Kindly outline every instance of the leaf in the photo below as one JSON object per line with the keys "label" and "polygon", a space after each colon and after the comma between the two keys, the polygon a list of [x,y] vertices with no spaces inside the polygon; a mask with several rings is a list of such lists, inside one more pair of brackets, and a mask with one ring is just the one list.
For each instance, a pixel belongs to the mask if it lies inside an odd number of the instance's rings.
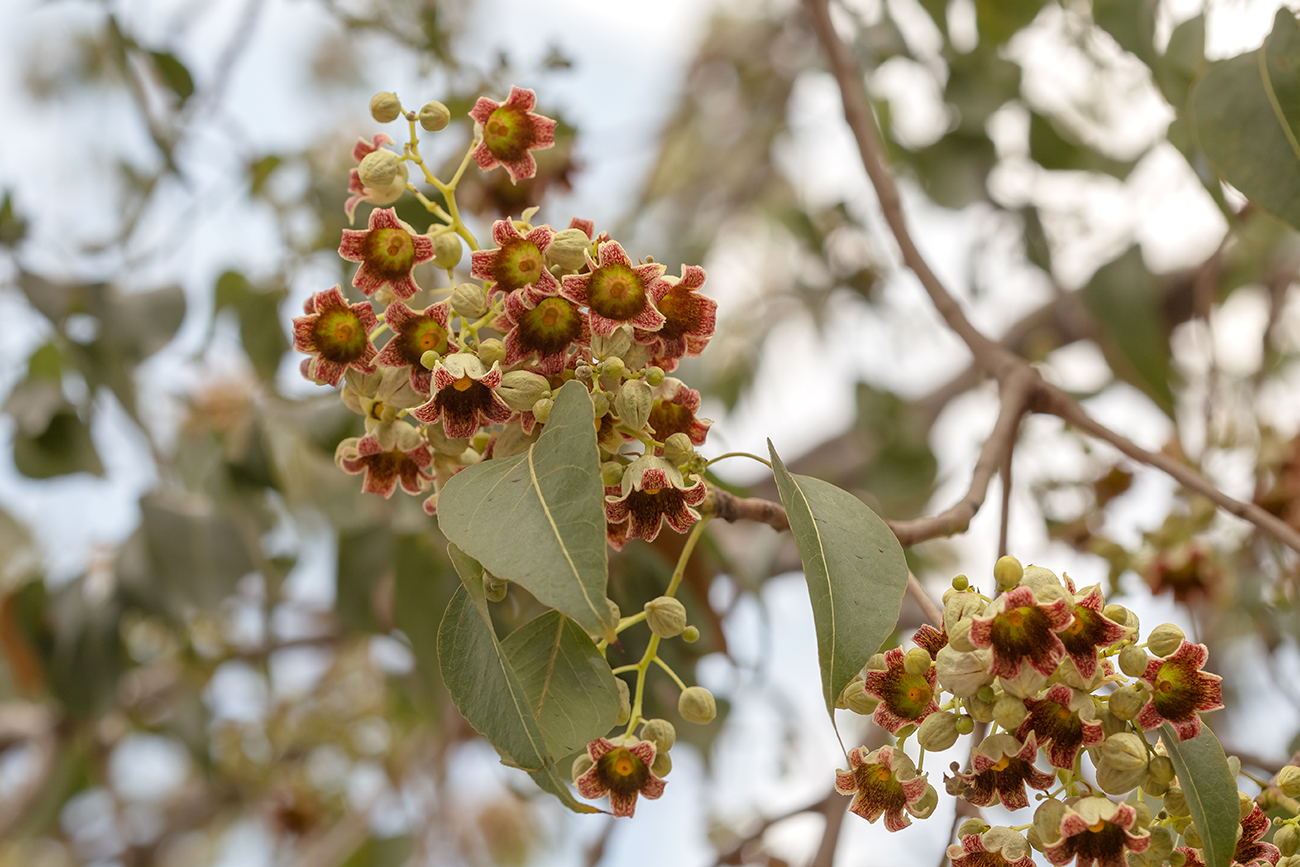
{"label": "leaf", "polygon": [[1170,723],[1163,723],[1159,730],[1185,796],[1195,826],[1204,844],[1203,854],[1206,867],[1229,867],[1235,850],[1239,820],[1237,786],[1220,743],[1209,728],[1203,726],[1197,738],[1180,741]]}
{"label": "leaf", "polygon": [[393,551],[394,581],[393,615],[394,625],[405,633],[410,641],[419,683],[423,686],[422,695],[431,706],[445,704],[445,687],[441,676],[437,646],[438,619],[446,608],[453,590],[452,584],[459,585],[450,571],[440,549],[433,541],[435,534],[431,526],[428,532],[397,537]]}
{"label": "leaf", "polygon": [[20,473],[28,478],[42,479],[82,472],[103,477],[104,468],[91,438],[89,428],[69,406],[56,412],[50,417],[44,432],[32,437],[18,430],[14,433],[13,455],[15,466]]}
{"label": "leaf", "polygon": [[1114,159],[1082,143],[1067,130],[1061,128],[1049,118],[1031,110],[1030,117],[1029,143],[1030,157],[1042,167],[1049,170],[1084,171],[1105,172],[1123,181],[1137,163],[1132,160],[1126,161]]}
{"label": "leaf", "polygon": [[337,560],[335,614],[340,624],[349,632],[383,632],[385,628],[377,619],[374,609],[376,587],[392,569],[394,536],[385,523],[353,529],[340,529],[337,542]]}
{"label": "leaf", "polygon": [[1293,226],[1300,229],[1300,27],[1293,13],[1284,8],[1278,11],[1272,31],[1259,50],[1211,64],[1199,82],[1193,87],[1189,102],[1193,128],[1201,147],[1223,178],[1261,207]]}
{"label": "leaf", "polygon": [[174,55],[168,52],[149,52],[157,70],[162,79],[177,96],[182,104],[194,93],[194,84],[192,76],[185,65]]}
{"label": "leaf", "polygon": [[1006,42],[1021,29],[1033,21],[1044,4],[1044,0],[975,0],[977,26],[981,43],[989,42],[999,45]]}
{"label": "leaf", "polygon": [[582,813],[599,812],[597,808],[579,802],[573,797],[547,749],[540,725],[531,713],[529,696],[502,648],[493,629],[482,585],[483,567],[453,544],[448,545],[448,553],[462,582],[451,598],[438,633],[438,652],[443,678],[454,702],[470,725],[490,742],[508,762],[528,772],[543,789],[554,794],[573,811]]}
{"label": "leaf", "polygon": [[582,384],[570,381],[557,392],[551,414],[538,441],[522,454],[483,462],[457,473],[443,489],[438,498],[438,525],[447,538],[497,576],[518,583],[544,604],[574,619],[587,633],[613,638],[614,619],[606,601],[608,561],[602,485],[591,400]]}
{"label": "leaf", "polygon": [[897,538],[873,511],[851,494],[819,479],[789,474],[769,441],[774,476],[804,568],[813,610],[824,697],[831,718],[838,695],[895,628],[907,580],[908,568]]}
{"label": "leaf", "polygon": [[1113,37],[1121,48],[1132,53],[1149,64],[1154,57],[1153,43],[1156,23],[1156,3],[1152,0],[1093,0],[1093,18],[1095,23]]}

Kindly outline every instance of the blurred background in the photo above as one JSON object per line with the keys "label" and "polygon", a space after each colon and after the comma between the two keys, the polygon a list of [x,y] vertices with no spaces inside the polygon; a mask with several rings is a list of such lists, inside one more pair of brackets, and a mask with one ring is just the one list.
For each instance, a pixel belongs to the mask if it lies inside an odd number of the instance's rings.
{"label": "blurred background", "polygon": [[[682,593],[703,640],[669,650],[675,670],[718,694],[720,720],[704,728],[679,721],[672,684],[651,679],[648,713],[679,723],[670,786],[629,821],[571,815],[480,742],[445,696],[436,659],[436,627],[457,580],[418,498],[365,496],[331,461],[335,444],[361,428],[333,391],[303,381],[285,333],[307,296],[351,278],[337,256],[352,143],[381,130],[366,111],[373,92],[394,90],[409,109],[439,98],[461,119],[479,94],[503,98],[512,83],[538,91],[538,111],[562,124],[534,179],[513,188],[503,172],[469,174],[460,199],[481,239],[494,219],[540,204],[539,222],[591,218],[637,257],[706,266],[720,334],[677,374],[706,397],[702,414],[715,419],[705,455],[775,444],[792,468],[851,489],[889,519],[936,513],[961,498],[998,401],[896,258],[804,9],[794,2],[557,2],[393,0],[0,0],[0,823],[0,867],[549,865],[625,863],[939,865],[955,819],[952,801],[899,835],[843,815],[847,800],[827,795],[844,757],[822,711],[810,610],[791,541],[763,526],[712,526]],[[1261,0],[847,0],[832,11],[863,68],[918,243],[973,319],[1123,435],[1196,466],[1234,497],[1254,501],[1300,528],[1300,246],[1296,234],[1219,182],[1189,131],[1185,99],[1205,63],[1258,47],[1279,4]],[[1107,590],[1151,626],[1169,619],[1209,646],[1229,707],[1207,720],[1248,768],[1269,772],[1300,745],[1299,571],[1294,553],[1049,417],[1028,417],[1012,465],[965,536],[910,548],[910,566],[937,597],[959,571],[987,589],[999,548]],[[613,558],[610,593],[629,612],[664,587],[681,540],[664,536]],[[715,482],[757,496],[776,496],[755,463],[726,461]],[[471,130],[460,121],[421,143],[435,163],[459,162]],[[497,613],[504,631],[533,617],[537,604],[516,587]],[[845,741],[868,739],[866,720],[838,711]],[[934,783],[961,748],[927,761]],[[922,622],[907,605],[895,641]],[[429,218],[404,202],[398,212],[422,229]],[[635,630],[623,641],[629,661],[641,654]]]}

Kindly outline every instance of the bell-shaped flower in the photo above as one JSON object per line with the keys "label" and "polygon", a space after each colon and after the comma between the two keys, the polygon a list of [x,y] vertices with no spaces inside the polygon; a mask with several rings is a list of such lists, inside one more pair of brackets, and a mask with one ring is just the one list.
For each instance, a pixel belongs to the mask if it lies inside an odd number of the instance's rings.
{"label": "bell-shaped flower", "polygon": [[496,249],[474,251],[471,255],[471,272],[473,277],[494,283],[501,291],[510,292],[530,287],[540,296],[558,295],[560,283],[545,267],[545,254],[554,238],[554,230],[548,225],[536,226],[524,236],[510,219],[493,222],[492,233]]}
{"label": "bell-shaped flower", "polygon": [[939,653],[948,643],[948,637],[946,631],[928,624],[923,624],[913,635],[912,640],[916,645],[927,650],[932,659],[937,659]]}
{"label": "bell-shaped flower", "polygon": [[[1249,814],[1240,822],[1242,834],[1238,837],[1230,867],[1259,867],[1263,864],[1277,865],[1282,856],[1278,846],[1261,841],[1271,825],[1268,817],[1259,805],[1255,804]],[[1184,867],[1205,867],[1203,852],[1199,849],[1187,846],[1174,850],[1182,853],[1186,859]]]}
{"label": "bell-shaped flower", "polygon": [[424,367],[421,360],[425,352],[432,351],[442,356],[456,353],[459,349],[450,336],[449,320],[450,314],[448,302],[444,300],[417,312],[399,300],[390,303],[385,312],[385,321],[394,334],[379,352],[376,363],[389,367],[408,369],[411,385],[421,394],[428,394],[431,388],[431,371]]}
{"label": "bell-shaped flower", "polygon": [[1066,655],[1066,649],[1057,634],[1067,628],[1074,619],[1072,604],[1063,596],[1048,603],[1040,603],[1033,590],[1025,586],[1017,586],[998,597],[981,615],[973,618],[969,634],[970,643],[978,648],[992,649],[992,671],[996,676],[1011,679],[1019,674],[1023,664],[1027,662],[1043,676],[1050,676]]}
{"label": "bell-shaped flower", "polygon": [[663,793],[666,782],[651,771],[656,755],[656,747],[653,741],[639,740],[629,745],[618,744],[606,738],[598,738],[588,744],[587,751],[594,764],[575,780],[578,792],[583,798],[594,799],[609,795],[611,809],[615,817],[630,817],[634,815],[638,795],[657,800]]}
{"label": "bell-shaped flower", "polygon": [[362,200],[380,206],[394,203],[405,192],[409,174],[406,163],[392,153],[391,167],[391,175],[382,183],[370,178],[376,185],[370,186],[363,182],[360,172],[360,165],[366,157],[381,150],[381,145],[394,143],[389,136],[379,133],[369,143],[363,138],[359,139],[352,152],[353,159],[359,166],[350,170],[348,191],[350,195],[345,204],[345,211],[350,224],[353,220],[356,207]]}
{"label": "bell-shaped flower", "polygon": [[654,399],[648,422],[658,441],[663,442],[676,433],[685,433],[696,447],[704,444],[708,431],[713,422],[709,419],[701,419],[696,416],[701,404],[701,396],[699,392],[686,386],[681,380],[667,376],[653,391]]}
{"label": "bell-shaped flower", "polygon": [[873,715],[873,721],[893,734],[906,725],[919,723],[939,709],[935,697],[937,693],[936,670],[932,664],[923,674],[911,674],[904,667],[904,650],[896,646],[886,652],[884,657],[887,668],[883,670],[869,670],[864,673],[863,688],[866,694],[879,700]]}
{"label": "bell-shaped flower", "polygon": [[666,372],[676,369],[679,359],[685,356],[699,356],[715,332],[717,303],[699,292],[705,281],[705,272],[702,267],[682,265],[681,278],[666,278],[653,284],[650,299],[665,320],[658,331],[638,333],[637,340],[649,345],[653,355]]}
{"label": "bell-shaped flower", "polygon": [[1025,698],[1024,702],[1028,712],[1024,721],[1016,731],[1016,737],[1022,739],[1032,732],[1053,767],[1071,769],[1080,748],[1089,748],[1101,743],[1104,737],[1102,725],[1095,717],[1095,709],[1090,696],[1081,692],[1077,692],[1062,684],[1056,684],[1041,698]]}
{"label": "bell-shaped flower", "polygon": [[555,142],[554,133],[556,122],[534,113],[536,99],[534,91],[512,86],[508,99],[503,104],[481,96],[469,114],[482,129],[482,141],[472,154],[481,170],[487,171],[503,165],[513,182],[533,177],[537,167],[531,151],[553,147]]}
{"label": "bell-shaped flower", "polygon": [[1184,640],[1177,650],[1166,659],[1154,658],[1148,664],[1147,671],[1139,678],[1151,687],[1151,698],[1139,713],[1136,721],[1144,731],[1156,728],[1167,720],[1173,726],[1181,740],[1194,738],[1200,733],[1201,723],[1199,712],[1217,710],[1224,707],[1221,692],[1220,676],[1201,671],[1208,659],[1208,650],[1205,645],[1191,643]]}
{"label": "bell-shaped flower", "polygon": [[431,476],[427,471],[433,460],[433,453],[425,440],[415,428],[403,422],[396,422],[357,440],[353,439],[343,440],[335,454],[340,468],[351,474],[364,473],[363,491],[380,495],[389,498],[399,482],[405,492],[414,495],[424,492],[431,485]]}
{"label": "bell-shaped flower", "polygon": [[587,254],[588,273],[564,276],[560,294],[577,304],[590,308],[592,333],[604,336],[612,335],[619,325],[628,323],[641,333],[658,331],[666,320],[653,304],[653,296],[663,278],[663,266],[656,263],[635,265],[617,242],[610,241],[599,245],[597,263]]}
{"label": "bell-shaped flower", "polygon": [[512,411],[496,393],[503,375],[498,362],[486,369],[479,357],[467,352],[457,352],[440,359],[434,369],[432,379],[433,393],[429,401],[411,412],[414,417],[427,424],[441,420],[445,434],[450,438],[470,438],[480,427],[505,422],[511,417]]}
{"label": "bell-shaped flower", "polygon": [[344,260],[361,263],[352,280],[352,285],[361,290],[366,296],[370,296],[384,286],[389,286],[397,298],[408,299],[420,290],[411,273],[415,265],[431,260],[434,255],[433,242],[429,237],[415,233],[413,228],[399,220],[394,209],[376,209],[371,212],[367,230],[343,230],[343,237],[338,252]]}
{"label": "bell-shaped flower", "polygon": [[374,373],[364,374],[352,369],[346,372],[341,397],[347,407],[364,418],[366,433],[373,433],[378,427],[391,424],[401,416],[403,411],[424,402],[424,397],[414,388],[405,372],[399,368],[380,366]]}
{"label": "bell-shaped flower", "polygon": [[846,771],[837,771],[835,787],[840,794],[853,795],[850,811],[873,823],[884,814],[886,830],[898,832],[912,823],[906,813],[918,814],[918,804],[926,792],[926,778],[917,776],[910,760],[902,751],[886,746],[869,753],[866,747],[860,746],[848,752],[850,769]]}
{"label": "bell-shaped flower", "polygon": [[651,542],[657,537],[662,522],[666,521],[676,532],[683,533],[702,516],[692,507],[699,505],[707,495],[703,477],[697,477],[693,483],[688,485],[679,469],[664,459],[650,455],[643,455],[635,460],[625,469],[620,488],[606,489],[605,508],[607,522],[612,525],[627,525],[627,536],[620,539],[612,532],[607,538],[618,549],[627,538],[640,538]]}
{"label": "bell-shaped flower", "polygon": [[1056,779],[1053,775],[1038,770],[1033,764],[1038,751],[1035,737],[1031,732],[1023,743],[1009,734],[996,734],[987,738],[971,752],[971,773],[961,773],[957,775],[965,784],[962,796],[973,805],[982,807],[1001,802],[1007,809],[1014,810],[1028,806],[1026,785],[1046,792]]}
{"label": "bell-shaped flower", "polygon": [[1073,665],[1084,682],[1090,680],[1096,675],[1098,663],[1098,651],[1107,649],[1128,636],[1128,628],[1103,616],[1104,600],[1099,586],[1095,586],[1081,598],[1076,598],[1073,606],[1074,620],[1062,631],[1056,633]]}
{"label": "bell-shaped flower", "polygon": [[312,355],[302,363],[304,375],[310,379],[336,387],[348,368],[369,374],[374,372],[377,352],[368,334],[378,327],[378,321],[367,300],[350,306],[338,285],[327,291],[317,293],[306,303],[307,315],[293,318],[294,350]]}
{"label": "bell-shaped flower", "polygon": [[1024,836],[1006,827],[993,827],[981,834],[969,834],[961,836],[960,842],[949,846],[946,853],[953,867],[1034,867],[1029,844]]}
{"label": "bell-shaped flower", "polygon": [[1134,828],[1137,817],[1136,809],[1128,804],[1118,804],[1103,797],[1082,797],[1070,804],[1059,826],[1060,838],[1045,847],[1044,854],[1053,865],[1064,865],[1077,858],[1077,867],[1126,867],[1125,853],[1129,851],[1136,853],[1145,852],[1150,844],[1150,834],[1145,828]]}
{"label": "bell-shaped flower", "polygon": [[571,301],[556,294],[543,294],[535,288],[516,291],[506,296],[504,312],[492,326],[504,334],[505,366],[512,367],[535,355],[539,374],[546,376],[559,375],[567,365],[570,348],[588,345],[592,337],[587,316]]}

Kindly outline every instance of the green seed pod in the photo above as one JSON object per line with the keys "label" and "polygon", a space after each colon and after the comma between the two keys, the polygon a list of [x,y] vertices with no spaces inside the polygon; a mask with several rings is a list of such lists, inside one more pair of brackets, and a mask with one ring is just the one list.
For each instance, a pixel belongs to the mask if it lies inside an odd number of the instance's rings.
{"label": "green seed pod", "polygon": [[1066,805],[1060,801],[1053,799],[1049,799],[1042,802],[1035,812],[1033,818],[1032,827],[1043,841],[1049,844],[1055,843],[1060,837],[1059,825],[1068,812]]}
{"label": "green seed pod", "polygon": [[667,776],[672,771],[672,761],[667,751],[657,752],[651,767],[651,772],[656,776],[662,778]]}
{"label": "green seed pod", "polygon": [[652,719],[645,722],[640,735],[642,739],[654,742],[659,753],[666,754],[674,746],[676,738],[675,727],[665,719]]}
{"label": "green seed pod", "polygon": [[653,387],[660,385],[664,381],[665,375],[664,371],[660,367],[654,366],[645,368],[645,381]]}
{"label": "green seed pod", "polygon": [[1107,706],[1111,714],[1120,720],[1131,721],[1135,719],[1146,702],[1136,689],[1130,686],[1123,686],[1116,689],[1108,699]]}
{"label": "green seed pod", "polygon": [[1024,570],[1019,560],[1013,556],[1007,555],[1000,558],[996,563],[994,569],[994,577],[999,589],[1005,591],[1012,589],[1020,583]]}
{"label": "green seed pod", "polygon": [[502,579],[485,570],[483,574],[483,582],[485,595],[488,601],[495,602],[500,602],[505,598],[510,581]]}
{"label": "green seed pod", "polygon": [[546,378],[538,374],[524,370],[512,370],[503,374],[501,382],[496,390],[497,394],[510,409],[521,412],[531,410],[539,400],[550,395],[550,384]]}
{"label": "green seed pod", "polygon": [[938,712],[930,714],[922,721],[918,730],[918,744],[927,751],[940,751],[948,749],[956,742],[959,736],[957,715],[949,712]]}
{"label": "green seed pod", "polygon": [[532,411],[536,419],[539,423],[545,424],[549,416],[549,414],[554,404],[553,400],[549,398],[542,398],[533,405]]}
{"label": "green seed pod", "polygon": [[1027,710],[1022,699],[1010,695],[1003,695],[994,703],[993,712],[993,719],[1000,726],[1009,731],[1014,731],[1023,723],[1027,715]]}
{"label": "green seed pod", "polygon": [[968,589],[969,585],[969,578],[964,574],[959,574],[952,579],[951,586],[958,591],[964,591]]}
{"label": "green seed pod", "polygon": [[1119,665],[1124,674],[1135,678],[1144,675],[1149,664],[1150,658],[1144,650],[1130,644],[1122,649],[1119,656]]}
{"label": "green seed pod", "polygon": [[679,600],[666,596],[661,596],[645,603],[646,620],[652,632],[661,638],[670,639],[680,635],[686,626],[687,616],[684,606]]}
{"label": "green seed pod", "polygon": [[863,691],[864,680],[860,673],[855,675],[850,681],[841,691],[837,698],[835,705],[836,709],[846,709],[849,707],[848,702],[854,691]]}
{"label": "green seed pod", "polygon": [[439,101],[430,101],[423,105],[419,112],[419,122],[423,129],[432,132],[442,131],[449,124],[451,116],[448,107]]}
{"label": "green seed pod", "polygon": [[1160,657],[1167,657],[1176,652],[1181,645],[1185,637],[1183,631],[1173,623],[1165,623],[1158,626],[1149,634],[1147,644],[1152,653]]}
{"label": "green seed pod", "polygon": [[403,168],[401,159],[392,151],[381,148],[366,155],[361,161],[358,167],[358,178],[364,186],[376,189],[382,189],[394,183]]}
{"label": "green seed pod", "polygon": [[622,422],[634,430],[640,430],[648,421],[654,405],[654,398],[651,387],[641,380],[633,379],[623,383],[614,402],[615,410]]}
{"label": "green seed pod", "polygon": [[683,632],[682,635],[683,640],[688,643],[693,643],[699,640],[700,634],[698,628],[692,625],[688,625]]}
{"label": "green seed pod", "polygon": [[1277,786],[1284,796],[1291,798],[1300,798],[1300,766],[1288,765],[1282,768],[1277,777]]}
{"label": "green seed pod", "polygon": [[626,681],[620,677],[616,677],[616,686],[619,694],[620,704],[620,708],[618,716],[616,719],[616,725],[626,725],[630,719],[631,711],[630,690]]}
{"label": "green seed pod", "polygon": [[686,721],[698,724],[706,724],[712,721],[716,715],[716,703],[712,693],[703,687],[693,686],[683,691],[679,699],[678,706],[679,712]]}
{"label": "green seed pod", "polygon": [[1174,779],[1176,772],[1172,761],[1168,756],[1158,755],[1151,760],[1148,767],[1148,772],[1152,778],[1160,782],[1168,784]]}
{"label": "green seed pod", "polygon": [[584,773],[594,766],[594,762],[590,757],[588,753],[584,752],[574,759],[571,770],[571,776],[575,781]]}
{"label": "green seed pod", "polygon": [[493,364],[505,361],[505,349],[503,343],[494,337],[480,341],[477,351],[477,354],[484,368],[491,368]]}
{"label": "green seed pod", "polygon": [[958,717],[956,723],[956,729],[960,735],[969,735],[973,732],[975,724],[975,720],[970,716],[963,715]]}
{"label": "green seed pod", "polygon": [[1181,787],[1173,786],[1165,794],[1163,800],[1164,809],[1173,817],[1185,817],[1190,816],[1190,810]]}
{"label": "green seed pod", "polygon": [[433,264],[436,268],[447,270],[455,268],[461,261],[463,254],[463,246],[460,238],[455,232],[444,232],[431,237],[434,253]]}
{"label": "green seed pod", "polygon": [[398,118],[402,112],[400,101],[394,92],[379,92],[372,97],[369,104],[370,112],[373,119],[380,123],[389,123]]}
{"label": "green seed pod", "polygon": [[694,447],[688,435],[681,432],[670,435],[665,441],[664,458],[675,466],[681,467],[686,465],[695,454]]}
{"label": "green seed pod", "polygon": [[932,660],[928,651],[919,647],[908,650],[904,657],[904,670],[910,675],[922,675],[929,671],[932,664]]}
{"label": "green seed pod", "polygon": [[1117,771],[1135,771],[1140,769],[1145,773],[1148,763],[1148,755],[1145,742],[1138,735],[1130,733],[1121,733],[1107,738],[1102,745],[1101,754],[1103,761],[1109,762]]}
{"label": "green seed pod", "polygon": [[1289,857],[1300,851],[1300,830],[1295,825],[1289,824],[1280,827],[1274,834],[1273,843],[1280,851],[1281,855]]}

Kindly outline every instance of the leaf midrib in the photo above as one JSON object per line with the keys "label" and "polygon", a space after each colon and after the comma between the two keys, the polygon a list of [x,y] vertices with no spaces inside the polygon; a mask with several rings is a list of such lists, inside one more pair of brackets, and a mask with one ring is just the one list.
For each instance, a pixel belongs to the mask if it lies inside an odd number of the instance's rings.
{"label": "leaf midrib", "polygon": [[1262,83],[1267,97],[1274,114],[1296,158],[1300,161],[1300,144],[1290,126],[1274,90],[1268,69],[1267,52],[1268,42],[1267,38],[1257,51],[1258,63]]}

